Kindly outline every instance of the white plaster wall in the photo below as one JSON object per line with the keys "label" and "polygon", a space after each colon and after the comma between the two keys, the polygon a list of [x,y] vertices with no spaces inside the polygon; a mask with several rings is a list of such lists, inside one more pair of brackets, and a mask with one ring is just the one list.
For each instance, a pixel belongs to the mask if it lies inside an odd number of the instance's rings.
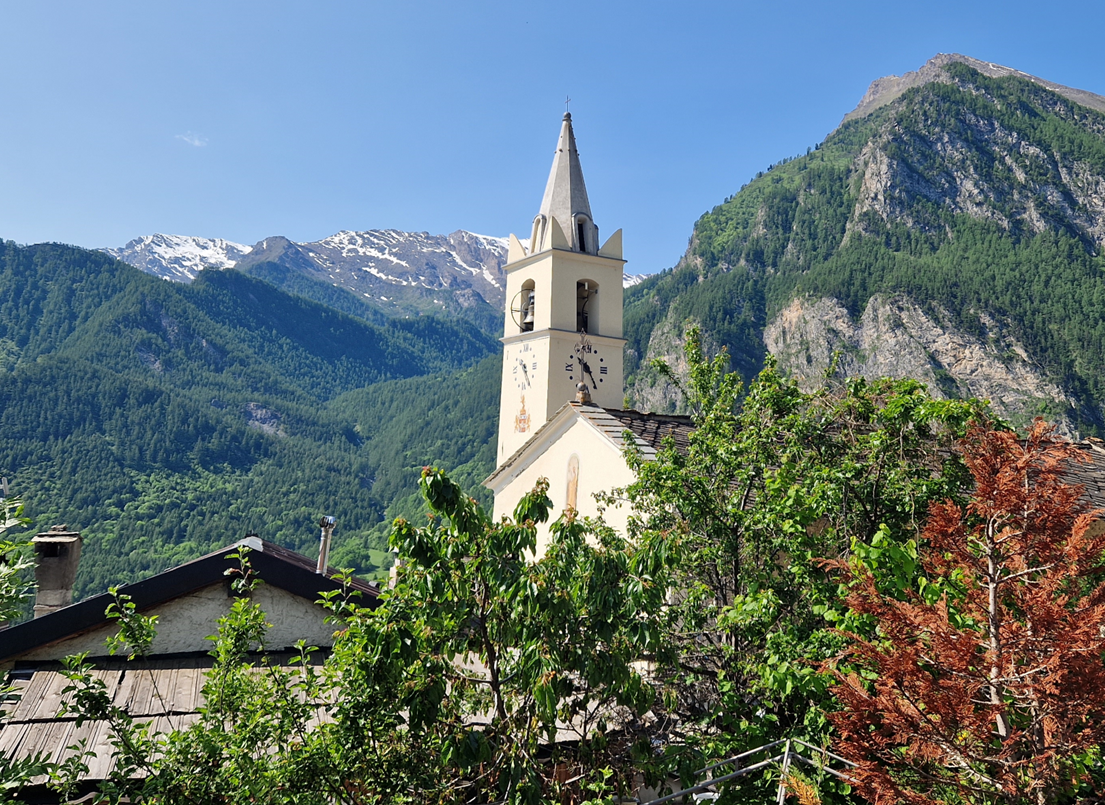
{"label": "white plaster wall", "polygon": [[[574,351],[579,341],[577,334],[560,331],[544,331],[520,340],[510,340],[504,346],[503,375],[501,385],[498,452],[496,463],[500,465],[531,438],[563,405],[576,399],[576,385],[581,379]],[[621,408],[624,400],[624,383],[623,366],[624,342],[620,339],[589,336],[594,351],[588,361],[598,387],[592,393],[593,404],[609,408]],[[528,429],[523,432],[516,431],[516,418],[524,404],[529,420]],[[520,359],[526,363],[530,385],[523,389],[519,384],[521,370],[517,367]],[[608,373],[602,374],[601,369],[605,365]],[[565,371],[565,365],[571,365],[571,371]],[[590,378],[584,378],[590,387]]]}
{"label": "white plaster wall", "polygon": [[[553,371],[549,363],[554,359],[549,330],[504,345],[503,375],[501,385],[498,450],[496,464],[500,464],[530,439],[556,410],[548,408],[550,375]],[[529,425],[525,431],[516,431],[516,419],[524,403]],[[527,367],[529,385],[523,388],[519,382],[520,369],[516,371],[519,360],[523,360]],[[568,402],[566,397],[560,404]]]}
{"label": "white plaster wall", "polygon": [[[233,600],[227,596],[225,585],[218,583],[145,611],[144,615],[158,615],[157,634],[153,647],[154,653],[162,654],[211,650],[212,643],[204,638],[217,632],[217,619],[228,613]],[[265,612],[271,627],[267,633],[267,649],[274,650],[289,648],[302,638],[309,646],[330,647],[333,643],[334,626],[324,623],[326,612],[317,604],[273,586],[261,585],[254,593],[254,598]],[[41,647],[15,659],[26,660],[59,660],[71,654],[86,652],[92,655],[106,655],[104,640],[117,631],[117,626],[112,624]]]}
{"label": "white plaster wall", "polygon": [[590,280],[598,284],[597,308],[591,308],[593,334],[616,338],[622,337],[623,276],[625,261],[618,259],[556,249],[551,249],[503,267],[506,277],[504,335],[510,337],[521,332],[510,311],[511,304],[527,279],[534,281],[535,301],[534,331],[553,329],[576,332],[576,282]]}
{"label": "white plaster wall", "polygon": [[[619,448],[584,420],[577,417],[572,425],[527,467],[505,483],[495,496],[494,514],[496,519],[504,515],[510,516],[519,500],[533,488],[539,478],[546,477],[549,481],[549,494],[554,506],[550,519],[554,521],[562,514],[567,496],[569,463],[573,453],[579,456],[577,508],[581,515],[595,517],[599,512],[599,505],[594,498],[594,494],[625,486],[632,482],[634,478]],[[628,505],[606,508],[604,516],[607,522],[624,535],[629,514]],[[543,554],[549,538],[549,529],[547,524],[538,529],[538,555]]]}

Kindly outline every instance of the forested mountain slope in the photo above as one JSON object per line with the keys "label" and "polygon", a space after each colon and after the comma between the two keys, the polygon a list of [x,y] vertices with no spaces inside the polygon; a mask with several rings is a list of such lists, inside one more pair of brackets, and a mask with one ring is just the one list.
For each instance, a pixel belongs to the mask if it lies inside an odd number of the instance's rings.
{"label": "forested mountain slope", "polygon": [[810,153],[776,164],[698,221],[687,254],[676,268],[626,292],[627,373],[630,396],[639,406],[665,409],[675,404],[647,367],[647,357],[678,354],[677,343],[686,320],[698,320],[715,346],[728,346],[736,366],[745,376],[757,371],[769,348],[787,370],[814,383],[838,351],[837,374],[917,376],[946,395],[990,397],[999,411],[1021,421],[1039,412],[1089,434],[1105,429],[1105,257],[1105,116],[1013,71],[989,77],[952,56],[930,62],[926,79],[846,122]]}
{"label": "forested mountain slope", "polygon": [[[190,285],[167,283],[99,253],[58,245],[23,247],[0,242],[0,471],[26,499],[37,529],[63,521],[86,536],[77,593],[102,591],[108,584],[135,579],[233,541],[249,531],[309,554],[317,537],[314,524],[322,513],[338,517],[336,548],[360,559],[365,572],[382,557],[379,522],[405,480],[413,489],[417,465],[446,458],[461,466],[480,452],[483,436],[467,433],[468,417],[453,422],[448,454],[434,455],[442,434],[431,428],[402,432],[403,443],[392,439],[395,395],[386,391],[350,402],[343,394],[402,382],[402,416],[446,421],[435,407],[456,405],[436,390],[451,384],[454,371],[489,358],[496,374],[498,344],[467,322],[424,317],[371,323],[283,291],[239,272],[205,271]],[[471,425],[482,434],[486,422]]]}

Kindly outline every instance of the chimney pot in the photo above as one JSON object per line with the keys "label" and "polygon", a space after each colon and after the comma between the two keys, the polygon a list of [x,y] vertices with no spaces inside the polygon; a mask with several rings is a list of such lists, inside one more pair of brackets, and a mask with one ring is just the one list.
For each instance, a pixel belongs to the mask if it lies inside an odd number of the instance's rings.
{"label": "chimney pot", "polygon": [[36,600],[33,617],[37,618],[72,604],[73,587],[79,563],[82,541],[80,533],[69,531],[67,525],[55,525],[45,532],[37,534],[31,541],[35,551]]}

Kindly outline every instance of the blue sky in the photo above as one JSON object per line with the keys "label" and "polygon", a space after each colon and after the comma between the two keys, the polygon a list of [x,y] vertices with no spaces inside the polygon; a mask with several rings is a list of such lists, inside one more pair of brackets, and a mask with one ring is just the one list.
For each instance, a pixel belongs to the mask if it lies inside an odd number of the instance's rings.
{"label": "blue sky", "polygon": [[604,236],[623,226],[629,271],[653,272],[673,265],[684,251],[695,220],[772,162],[802,152],[825,137],[877,77],[914,70],[937,52],[959,52],[1105,95],[1105,3],[984,2],[629,2],[545,3],[523,2],[207,2],[169,3],[0,0],[0,99],[0,237],[23,243],[58,241],[93,247],[114,246],[152,232],[221,237],[248,244],[278,233],[300,241],[319,239],[342,229],[391,228],[446,233],[460,228],[491,235],[526,234],[541,197],[568,94],[594,214]]}

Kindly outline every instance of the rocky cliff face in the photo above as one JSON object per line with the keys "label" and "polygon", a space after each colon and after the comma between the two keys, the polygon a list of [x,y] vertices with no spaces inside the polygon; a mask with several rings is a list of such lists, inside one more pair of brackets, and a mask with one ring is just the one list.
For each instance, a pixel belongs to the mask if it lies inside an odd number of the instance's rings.
{"label": "rocky cliff face", "polygon": [[692,326],[700,327],[702,346],[706,356],[712,359],[722,351],[723,346],[708,328],[696,318],[681,319],[677,316],[669,315],[653,330],[643,357],[632,355],[633,362],[639,362],[640,367],[627,382],[626,400],[629,407],[648,412],[689,414],[682,390],[671,383],[665,375],[650,366],[654,360],[663,361],[677,378],[688,377],[688,366],[684,352],[686,330]]}
{"label": "rocky cliff face", "polygon": [[[822,386],[828,377],[913,378],[925,383],[936,398],[977,398],[989,401],[997,415],[1021,426],[1040,415],[1055,423],[1062,434],[1073,437],[1080,433],[1075,423],[1079,400],[1052,381],[1005,325],[986,314],[980,315],[980,333],[966,333],[951,323],[947,311],[926,310],[907,297],[872,296],[861,316],[855,321],[838,299],[798,297],[768,322],[763,331],[764,347],[777,359],[780,369],[808,391]],[[629,383],[629,398],[634,407],[657,412],[687,412],[680,391],[653,369],[643,367]],[[683,350],[685,328],[701,323],[691,318],[680,322],[669,316],[652,331],[645,362],[661,358],[679,376],[687,375]],[[705,353],[714,357],[722,347],[705,331]],[[1083,418],[1098,417],[1099,411],[1083,412]]]}
{"label": "rocky cliff face", "polygon": [[988,399],[998,415],[1022,425],[1041,414],[1058,423],[1066,434],[1074,435],[1070,414],[1078,403],[1048,378],[1004,325],[985,314],[980,318],[983,328],[980,334],[967,334],[946,323],[950,318],[944,310],[927,312],[909,298],[872,296],[859,320],[854,322],[840,302],[830,298],[813,299],[796,298],[767,325],[763,334],[767,348],[778,360],[781,367],[808,389],[821,384],[835,358],[835,377],[911,377],[926,383],[936,397]]}
{"label": "rocky cliff face", "polygon": [[[852,171],[858,186],[846,238],[855,232],[872,233],[872,217],[883,223],[899,222],[926,231],[946,225],[941,213],[960,214],[995,223],[1013,235],[1032,235],[1064,229],[1076,232],[1098,248],[1105,244],[1105,173],[1102,166],[1084,158],[1077,149],[1059,151],[1032,140],[1025,131],[986,114],[986,106],[1003,107],[1009,99],[989,96],[979,108],[959,108],[934,131],[929,109],[908,109],[887,119],[853,160]],[[1074,125],[1095,138],[1105,139],[1105,119],[1050,93],[1041,93],[1039,100],[1044,112]],[[1105,99],[1092,95],[1104,109]]]}

